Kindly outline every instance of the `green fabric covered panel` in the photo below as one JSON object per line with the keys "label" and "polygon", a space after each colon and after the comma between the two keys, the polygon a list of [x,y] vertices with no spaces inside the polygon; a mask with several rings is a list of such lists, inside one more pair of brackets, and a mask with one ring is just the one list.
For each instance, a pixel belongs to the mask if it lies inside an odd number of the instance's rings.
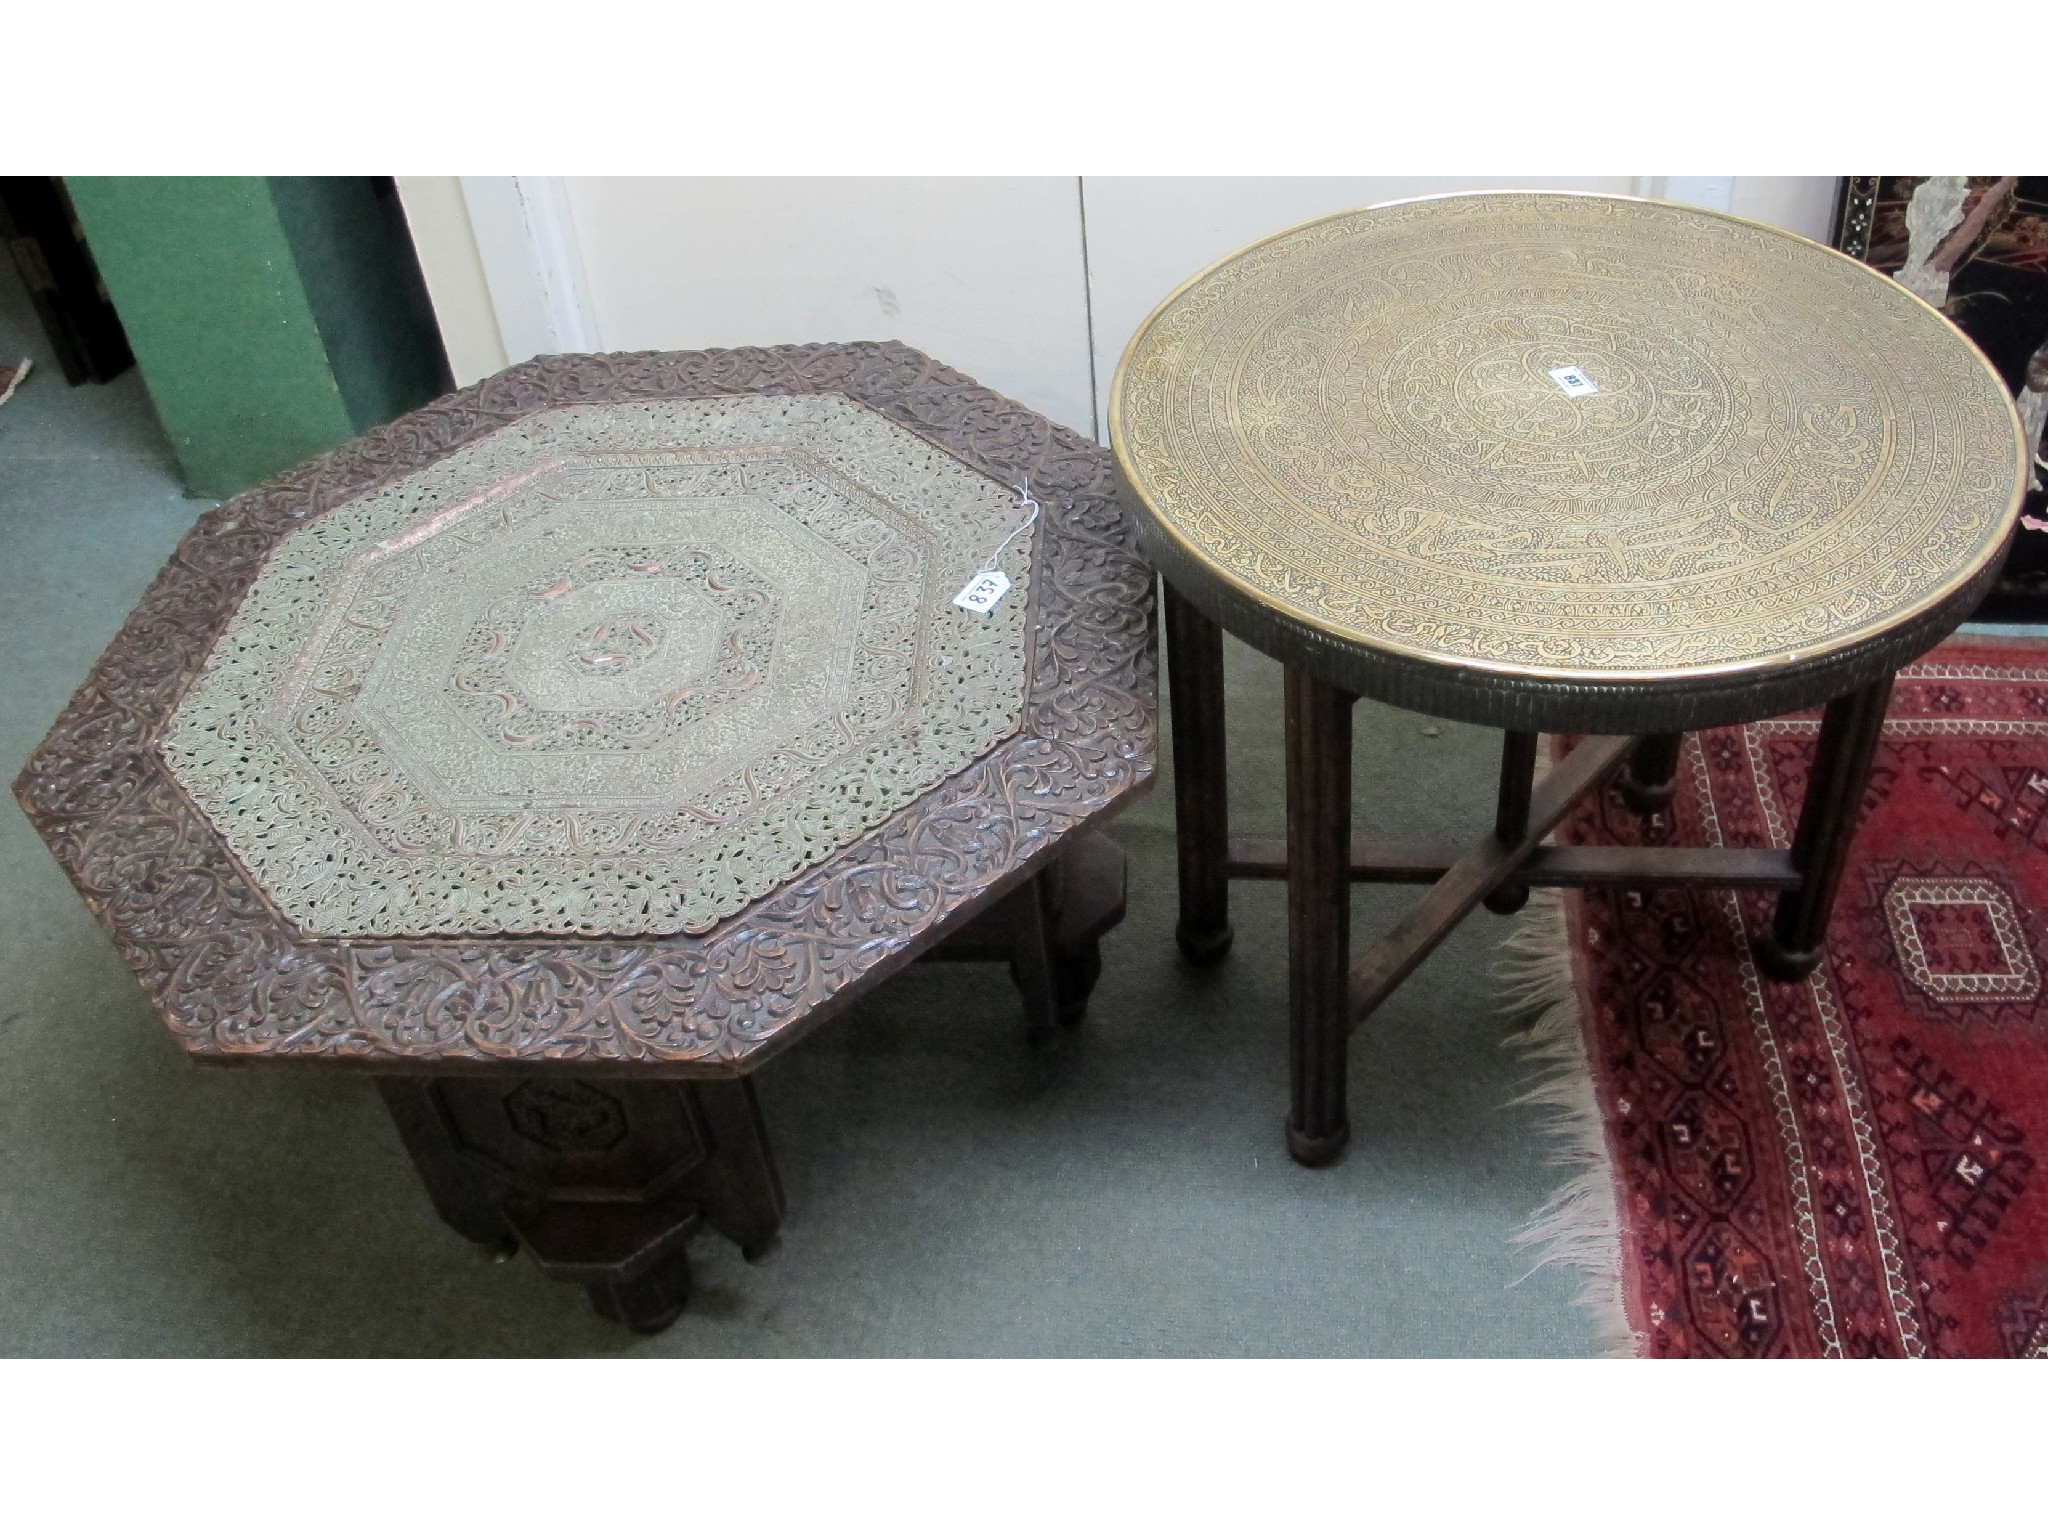
{"label": "green fabric covered panel", "polygon": [[388,421],[452,388],[437,327],[402,212],[390,182],[368,177],[271,177],[267,184],[350,420],[358,431]]}
{"label": "green fabric covered panel", "polygon": [[224,496],[349,438],[355,431],[267,182],[257,177],[81,177],[67,179],[75,206],[191,495]]}
{"label": "green fabric covered panel", "polygon": [[398,203],[371,177],[68,177],[77,211],[191,495],[223,497],[418,406],[450,387],[445,356]]}

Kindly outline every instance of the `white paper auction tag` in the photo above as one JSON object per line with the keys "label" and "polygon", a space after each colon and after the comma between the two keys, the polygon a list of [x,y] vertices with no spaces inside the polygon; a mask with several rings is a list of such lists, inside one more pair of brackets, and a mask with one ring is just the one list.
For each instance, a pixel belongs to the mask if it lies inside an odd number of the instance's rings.
{"label": "white paper auction tag", "polygon": [[997,567],[1002,554],[1016,538],[1036,523],[1041,511],[1040,504],[1031,493],[1030,482],[1026,477],[1017,488],[1021,504],[1028,514],[1002,541],[952,601],[963,610],[987,616],[1012,588],[1014,582]]}
{"label": "white paper auction tag", "polygon": [[1011,589],[1013,583],[1009,577],[999,570],[987,570],[976,574],[953,600],[956,606],[976,614],[987,615]]}
{"label": "white paper auction tag", "polygon": [[1599,392],[1598,387],[1578,366],[1563,366],[1547,370],[1550,377],[1567,396],[1576,397],[1586,396]]}

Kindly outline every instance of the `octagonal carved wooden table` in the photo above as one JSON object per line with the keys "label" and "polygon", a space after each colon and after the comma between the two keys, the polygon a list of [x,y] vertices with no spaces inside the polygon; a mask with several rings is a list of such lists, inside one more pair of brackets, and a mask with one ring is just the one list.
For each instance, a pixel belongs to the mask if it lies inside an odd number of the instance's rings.
{"label": "octagonal carved wooden table", "polygon": [[[1048,1036],[1079,1017],[1099,969],[1098,938],[1123,915],[1124,859],[1095,825],[1150,783],[1156,760],[1152,591],[1101,449],[900,344],[858,345],[536,359],[418,411],[201,516],[15,782],[16,795],[187,1051],[202,1063],[316,1066],[373,1073],[439,1212],[479,1244],[524,1247],[549,1274],[584,1284],[601,1313],[643,1329],[666,1325],[688,1299],[687,1238],[707,1222],[755,1257],[774,1241],[783,1201],[748,1072],[914,958],[1009,961],[1033,1032]],[[986,612],[954,600],[985,569],[1013,583]]]}
{"label": "octagonal carved wooden table", "polygon": [[[1832,250],[1733,217],[1643,200],[1546,193],[1487,193],[1406,201],[1334,215],[1262,240],[1189,280],[1151,315],[1128,347],[1111,394],[1111,445],[1148,554],[1166,579],[1183,951],[1200,963],[1229,946],[1228,880],[1279,877],[1289,883],[1292,1092],[1287,1141],[1300,1162],[1327,1163],[1345,1146],[1349,1034],[1476,905],[1512,912],[1533,886],[1714,884],[1782,892],[1757,960],[1771,977],[1796,980],[1816,966],[1895,670],[1954,629],[1992,581],[2014,528],[2025,477],[2024,438],[1999,376],[1960,332],[1900,286]],[[1545,849],[1545,834],[1615,769],[1638,810],[1667,800],[1682,732],[1826,704],[1809,790],[1790,850]],[[1351,843],[1351,706],[1359,695],[1506,731],[1493,830],[1466,849]],[[1225,627],[1287,664],[1287,844],[1228,836],[1220,640]],[[1433,887],[1407,919],[1351,966],[1348,882],[1417,882]],[[1532,783],[1541,731],[1587,736],[1539,785]]]}

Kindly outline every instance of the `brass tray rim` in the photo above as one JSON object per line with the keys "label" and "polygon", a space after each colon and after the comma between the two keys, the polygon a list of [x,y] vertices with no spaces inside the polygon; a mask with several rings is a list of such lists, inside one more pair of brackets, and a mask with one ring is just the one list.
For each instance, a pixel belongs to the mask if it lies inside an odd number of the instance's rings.
{"label": "brass tray rim", "polygon": [[[1625,194],[1527,188],[1501,188],[1424,194],[1354,206],[1293,224],[1237,248],[1188,277],[1152,308],[1128,342],[1112,378],[1107,426],[1119,484],[1140,501],[1149,529],[1170,540],[1187,560],[1252,604],[1275,611],[1339,644],[1463,672],[1552,683],[1658,684],[1717,680],[1811,664],[1913,624],[1941,606],[1982,574],[1985,565],[2003,558],[2025,499],[2028,469],[2024,431],[2011,392],[1979,346],[1934,307],[1889,276],[1819,241],[1754,219],[1674,201]],[[1250,252],[1318,225],[1374,211],[1420,203],[1496,197],[1564,198],[1645,204],[1746,226],[1815,248],[1913,300],[1962,344],[1989,377],[2012,428],[2014,469],[2009,504],[1979,557],[1911,607],[1833,637],[1814,648],[1686,666],[1627,669],[1498,662],[1401,644],[1386,637],[1364,635],[1256,589],[1191,545],[1157,509],[1127,455],[1122,430],[1124,383],[1132,357],[1159,317],[1185,293]]]}

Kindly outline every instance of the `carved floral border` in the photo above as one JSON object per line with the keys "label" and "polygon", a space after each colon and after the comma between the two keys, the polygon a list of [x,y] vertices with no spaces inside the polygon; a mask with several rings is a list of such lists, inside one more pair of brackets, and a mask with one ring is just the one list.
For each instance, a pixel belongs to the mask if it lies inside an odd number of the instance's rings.
{"label": "carved floral border", "polygon": [[[1148,786],[1157,767],[1154,583],[1116,498],[1108,452],[900,343],[861,344],[551,357],[516,366],[360,437],[202,515],[14,782],[17,797],[188,1053],[210,1059],[319,1061],[380,1070],[451,1071],[491,1064],[667,1067],[677,1076],[746,1072],[1038,869],[1062,839]],[[326,940],[303,937],[273,910],[165,770],[154,743],[271,549],[302,519],[374,490],[487,433],[547,407],[586,402],[841,391],[1007,484],[1028,475],[1043,509],[1030,692],[1022,730],[861,840],[707,933],[645,940]]]}

